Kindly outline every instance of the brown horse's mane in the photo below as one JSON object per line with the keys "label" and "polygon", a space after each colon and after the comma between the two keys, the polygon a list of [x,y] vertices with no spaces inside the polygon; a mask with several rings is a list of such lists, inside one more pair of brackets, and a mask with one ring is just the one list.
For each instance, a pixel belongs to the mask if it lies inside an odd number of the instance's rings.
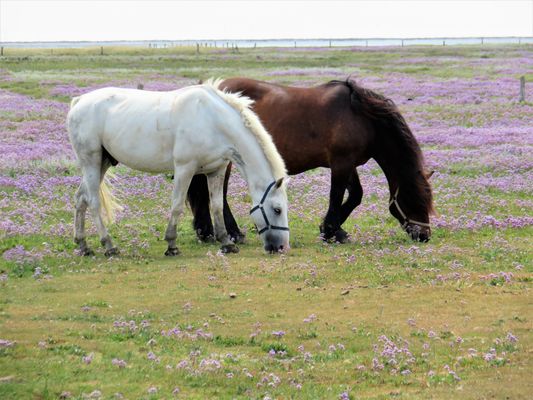
{"label": "brown horse's mane", "polygon": [[375,129],[379,136],[378,140],[387,140],[392,141],[394,151],[388,152],[386,162],[393,164],[398,173],[399,182],[401,189],[401,198],[410,203],[412,207],[425,209],[429,213],[434,213],[432,190],[425,171],[424,160],[420,146],[406,122],[393,101],[369,89],[361,87],[353,80],[349,78],[345,81],[333,80],[329,82],[325,86],[336,85],[344,85],[349,89],[352,109],[357,114],[361,114],[372,120]]}

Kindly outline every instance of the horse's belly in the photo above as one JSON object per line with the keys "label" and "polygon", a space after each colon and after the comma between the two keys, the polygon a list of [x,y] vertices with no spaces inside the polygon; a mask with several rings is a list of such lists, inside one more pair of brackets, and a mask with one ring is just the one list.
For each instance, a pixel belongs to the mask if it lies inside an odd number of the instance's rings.
{"label": "horse's belly", "polygon": [[159,172],[174,171],[174,164],[172,158],[168,159],[163,159],[155,157],[157,156],[151,157],[148,155],[147,159],[142,159],[134,157],[130,154],[124,161],[119,161],[127,166],[133,169],[146,172],[158,173]]}
{"label": "horse's belly", "polygon": [[170,171],[174,169],[173,150],[174,141],[169,133],[157,132],[147,135],[141,134],[137,135],[130,133],[119,135],[115,135],[108,139],[104,136],[103,144],[107,151],[119,162],[133,169],[148,172],[159,172]]}

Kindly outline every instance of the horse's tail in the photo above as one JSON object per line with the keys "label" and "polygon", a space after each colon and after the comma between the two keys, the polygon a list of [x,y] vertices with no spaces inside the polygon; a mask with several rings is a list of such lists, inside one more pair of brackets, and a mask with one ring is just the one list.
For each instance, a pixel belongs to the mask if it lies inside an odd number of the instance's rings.
{"label": "horse's tail", "polygon": [[82,96],[77,96],[79,97],[73,97],[70,104],[70,109],[71,109],[77,104],[81,97]]}
{"label": "horse's tail", "polygon": [[116,197],[112,192],[110,188],[111,184],[107,176],[102,179],[99,189],[99,194],[101,206],[101,216],[105,223],[113,223],[115,220],[116,212],[123,210],[123,208],[118,201]]}
{"label": "horse's tail", "polygon": [[284,161],[277,150],[271,136],[264,127],[256,113],[250,109],[254,101],[240,93],[232,93],[219,89],[223,79],[208,79],[204,85],[212,87],[221,99],[240,114],[244,125],[255,137],[272,167],[274,177],[277,179],[287,176],[287,172]]}
{"label": "horse's tail", "polygon": [[[425,173],[424,159],[420,146],[404,118],[393,101],[368,89],[362,88],[352,80],[348,79],[343,83],[350,89],[350,98],[352,110],[357,114],[362,114],[371,120],[378,135],[382,136],[383,142],[387,141],[392,144],[389,155],[382,153],[387,158],[393,153],[397,161],[397,165],[392,166],[397,172],[402,183],[402,190],[408,189],[413,192],[412,200],[419,203],[430,213],[434,212],[431,186],[428,180],[429,175]],[[386,162],[392,162],[387,159]]]}

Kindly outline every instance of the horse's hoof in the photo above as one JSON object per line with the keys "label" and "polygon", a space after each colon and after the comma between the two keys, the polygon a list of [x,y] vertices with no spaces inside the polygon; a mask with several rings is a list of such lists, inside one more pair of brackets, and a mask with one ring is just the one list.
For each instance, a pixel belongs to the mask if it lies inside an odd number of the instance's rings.
{"label": "horse's hoof", "polygon": [[245,242],[245,235],[241,233],[236,233],[238,234],[230,234],[231,240],[236,244],[244,244]]}
{"label": "horse's hoof", "polygon": [[81,255],[85,257],[91,257],[95,255],[94,251],[92,249],[88,248],[81,250]]}
{"label": "horse's hoof", "polygon": [[226,245],[223,245],[221,248],[222,253],[226,254],[231,253],[237,253],[239,252],[239,248],[234,244],[230,244]]}
{"label": "horse's hoof", "polygon": [[319,227],[320,231],[320,236],[324,242],[331,242],[331,241],[335,235],[335,232],[329,227],[328,226],[329,229],[326,228],[323,222]]}
{"label": "horse's hoof", "polygon": [[120,252],[119,252],[118,248],[114,247],[111,248],[105,251],[104,255],[107,257],[111,257],[119,255]]}
{"label": "horse's hoof", "polygon": [[348,233],[342,229],[339,229],[335,234],[335,241],[342,244],[350,243],[350,239]]}
{"label": "horse's hoof", "polygon": [[178,248],[176,247],[174,248],[169,248],[164,252],[165,256],[176,256],[180,254],[180,252]]}
{"label": "horse's hoof", "polygon": [[216,242],[216,240],[213,233],[208,233],[210,232],[203,233],[203,230],[201,229],[197,229],[196,233],[199,241],[205,243],[212,243]]}

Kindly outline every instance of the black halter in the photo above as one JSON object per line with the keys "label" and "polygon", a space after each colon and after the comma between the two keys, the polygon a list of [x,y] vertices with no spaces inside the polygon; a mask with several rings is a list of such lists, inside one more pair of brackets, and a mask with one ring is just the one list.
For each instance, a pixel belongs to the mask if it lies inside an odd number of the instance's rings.
{"label": "black halter", "polygon": [[403,219],[402,227],[405,231],[406,230],[408,225],[410,224],[417,225],[423,227],[430,227],[430,224],[410,219],[406,215],[400,207],[400,206],[397,199],[399,191],[399,187],[398,187],[394,195],[390,201],[389,203],[389,207],[393,205],[394,204]]}
{"label": "black halter", "polygon": [[281,227],[273,225],[271,225],[264,210],[263,205],[264,202],[268,194],[271,189],[276,183],[276,181],[273,181],[267,188],[259,204],[253,207],[250,211],[250,215],[254,212],[258,210],[260,210],[264,219],[266,225],[262,229],[258,231],[258,234],[261,234],[269,229],[276,230],[290,231],[288,227]]}

